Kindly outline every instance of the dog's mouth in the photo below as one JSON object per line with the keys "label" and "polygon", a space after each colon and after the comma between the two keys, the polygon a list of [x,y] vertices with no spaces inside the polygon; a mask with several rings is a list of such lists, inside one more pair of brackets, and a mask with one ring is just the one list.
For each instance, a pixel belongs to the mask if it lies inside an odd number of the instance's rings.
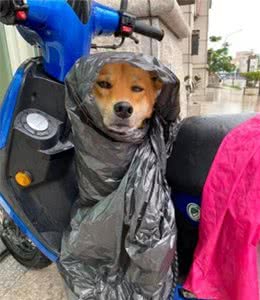
{"label": "dog's mouth", "polygon": [[112,125],[111,125],[107,127],[110,132],[115,133],[121,135],[127,135],[131,133],[131,132],[135,130],[136,129],[127,125],[114,124]]}
{"label": "dog's mouth", "polygon": [[143,129],[146,125],[148,123],[149,119],[145,119],[139,127],[133,127],[129,125],[131,124],[126,124],[118,123],[112,124],[109,126],[107,126],[107,129],[111,132],[121,135],[126,135],[130,134],[134,131],[139,129]]}

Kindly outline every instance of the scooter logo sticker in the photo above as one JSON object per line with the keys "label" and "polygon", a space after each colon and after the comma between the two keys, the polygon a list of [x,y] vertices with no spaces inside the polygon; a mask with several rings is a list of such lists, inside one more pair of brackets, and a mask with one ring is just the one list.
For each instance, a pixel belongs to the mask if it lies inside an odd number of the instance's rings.
{"label": "scooter logo sticker", "polygon": [[200,206],[198,204],[194,203],[189,203],[187,206],[186,210],[188,215],[191,219],[192,220],[196,222],[198,222],[200,219]]}

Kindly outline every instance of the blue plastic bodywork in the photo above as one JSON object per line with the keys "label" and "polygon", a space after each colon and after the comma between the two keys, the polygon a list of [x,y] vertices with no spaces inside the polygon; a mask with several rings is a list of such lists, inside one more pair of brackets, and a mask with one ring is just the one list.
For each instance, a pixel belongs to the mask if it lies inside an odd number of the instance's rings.
{"label": "blue plastic bodywork", "polygon": [[[181,285],[178,285],[173,293],[170,297],[169,300],[188,300],[187,298],[183,297],[180,292],[180,291],[182,287]],[[204,299],[190,298],[188,299],[190,300],[202,300]],[[205,298],[204,300],[206,300]]]}
{"label": "blue plastic bodywork", "polygon": [[173,291],[171,296],[170,294],[169,300],[185,300],[184,296],[183,298],[180,292],[180,288],[181,290],[182,286],[178,285],[174,291]]}
{"label": "blue plastic bodywork", "polygon": [[15,108],[21,85],[23,80],[24,72],[23,68],[19,68],[14,76],[12,81],[7,91],[0,109],[0,150],[4,148],[6,146],[9,134]]}
{"label": "blue plastic bodywork", "polygon": [[44,68],[47,73],[59,81],[63,82],[66,75],[73,65],[80,57],[89,55],[92,38],[96,35],[110,35],[116,32],[119,26],[120,18],[119,13],[115,10],[99,4],[93,1],[89,20],[87,24],[82,23],[70,5],[64,0],[49,1],[43,0],[28,0],[29,12],[28,20],[24,24],[24,28],[28,27],[31,30],[35,31],[38,35],[37,43],[39,43],[43,53]]}

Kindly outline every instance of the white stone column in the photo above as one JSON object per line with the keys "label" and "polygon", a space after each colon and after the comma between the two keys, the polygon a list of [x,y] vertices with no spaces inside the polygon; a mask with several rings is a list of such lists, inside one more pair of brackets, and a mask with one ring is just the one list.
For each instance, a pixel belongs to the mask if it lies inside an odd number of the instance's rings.
{"label": "white stone column", "polygon": [[197,75],[201,78],[201,82],[198,89],[195,92],[194,99],[202,100],[206,100],[206,90],[208,83],[208,57],[207,53],[208,49],[208,34],[209,12],[211,1],[209,0],[200,0],[197,4],[196,10],[197,12],[197,16],[194,25],[194,29],[199,30],[200,32],[199,51],[199,55],[192,56],[193,68],[193,76]]}
{"label": "white stone column", "polygon": [[1,103],[7,88],[12,76],[11,70],[10,63],[9,55],[7,47],[6,38],[4,29],[4,25],[0,24],[0,105]]}
{"label": "white stone column", "polygon": [[35,53],[34,48],[27,43],[23,39],[20,35],[17,30],[14,26],[5,26],[5,31],[10,60],[11,68],[14,74],[17,69],[21,63],[30,57],[34,57]]}

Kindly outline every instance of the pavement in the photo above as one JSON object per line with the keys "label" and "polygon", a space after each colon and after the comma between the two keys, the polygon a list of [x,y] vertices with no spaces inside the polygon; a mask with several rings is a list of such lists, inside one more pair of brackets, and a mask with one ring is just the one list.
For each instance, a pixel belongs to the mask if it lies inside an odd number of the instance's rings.
{"label": "pavement", "polygon": [[191,97],[189,103],[187,103],[187,116],[200,115],[223,114],[233,114],[247,112],[260,112],[260,97],[254,96],[243,95],[243,91],[232,88],[222,88],[216,89],[212,88],[208,88],[206,95],[202,96],[197,96],[195,95]]}
{"label": "pavement", "polygon": [[30,270],[21,265],[17,262],[14,259],[10,254],[0,264],[0,299],[3,300],[67,300],[63,286],[62,280],[54,264],[45,269],[39,270]]}
{"label": "pavement", "polygon": [[[67,300],[64,287],[63,286],[63,282],[58,272],[55,264],[50,265],[49,267],[41,270],[31,270],[25,267],[20,264],[9,254],[2,260],[0,260],[0,300]],[[6,248],[5,247],[0,238],[0,257]],[[2,214],[0,210],[0,222],[2,219]]]}

